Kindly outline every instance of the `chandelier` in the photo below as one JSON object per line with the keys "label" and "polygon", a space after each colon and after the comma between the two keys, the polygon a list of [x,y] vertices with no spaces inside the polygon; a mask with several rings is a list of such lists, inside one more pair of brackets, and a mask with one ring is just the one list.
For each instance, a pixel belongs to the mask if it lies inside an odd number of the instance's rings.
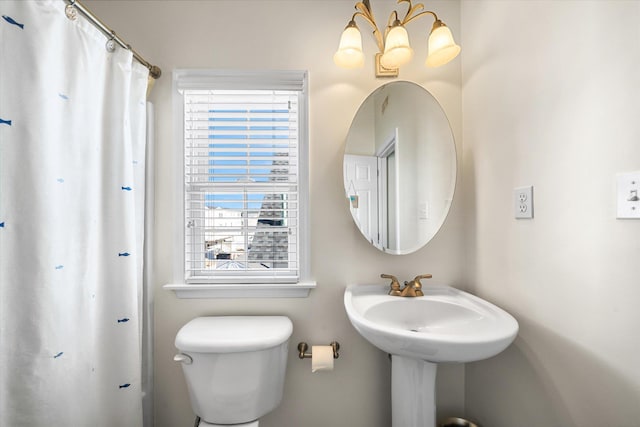
{"label": "chandelier", "polygon": [[428,39],[428,54],[425,62],[428,67],[436,67],[446,64],[457,56],[461,49],[455,42],[449,28],[432,11],[424,10],[424,5],[420,3],[413,5],[411,0],[398,0],[397,3],[408,3],[408,9],[404,17],[400,19],[397,11],[393,11],[390,15],[383,33],[379,29],[372,12],[369,0],[355,3],[356,11],[342,33],[338,50],[334,55],[334,62],[339,66],[345,68],[355,68],[362,67],[364,63],[364,56],[360,31],[354,19],[359,16],[363,19],[373,28],[373,32],[379,51],[375,57],[376,77],[397,77],[401,66],[409,62],[413,56],[413,50],[410,45],[407,31],[405,27],[409,22],[426,15],[432,16],[434,20]]}

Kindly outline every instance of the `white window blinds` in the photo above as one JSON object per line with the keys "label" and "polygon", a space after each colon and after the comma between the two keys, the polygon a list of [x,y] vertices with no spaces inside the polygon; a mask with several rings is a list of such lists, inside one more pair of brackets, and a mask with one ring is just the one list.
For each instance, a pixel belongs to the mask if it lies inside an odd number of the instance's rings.
{"label": "white window blinds", "polygon": [[300,275],[299,160],[300,156],[299,103],[300,90],[217,90],[185,89],[183,93],[184,107],[185,269],[187,282],[297,282]]}

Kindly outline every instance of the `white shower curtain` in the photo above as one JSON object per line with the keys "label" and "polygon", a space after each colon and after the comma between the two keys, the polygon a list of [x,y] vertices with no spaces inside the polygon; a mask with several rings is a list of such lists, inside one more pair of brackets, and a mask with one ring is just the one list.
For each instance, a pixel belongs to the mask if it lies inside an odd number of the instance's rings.
{"label": "white shower curtain", "polygon": [[81,16],[75,22],[66,17],[64,0],[29,1],[2,1],[0,8],[0,427],[94,427],[140,427],[142,423],[141,388],[141,313],[145,147],[145,125],[147,69],[132,59],[132,53],[119,47],[112,54],[105,50],[106,38]]}

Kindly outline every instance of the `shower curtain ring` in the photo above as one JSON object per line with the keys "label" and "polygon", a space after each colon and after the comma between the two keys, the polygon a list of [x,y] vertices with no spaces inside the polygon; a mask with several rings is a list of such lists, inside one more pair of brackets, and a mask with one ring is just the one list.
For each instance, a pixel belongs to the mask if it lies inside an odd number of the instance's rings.
{"label": "shower curtain ring", "polygon": [[111,36],[107,41],[105,45],[106,50],[111,53],[115,51],[116,47],[116,44],[115,39],[116,35],[114,31],[112,31],[111,34]]}
{"label": "shower curtain ring", "polygon": [[65,14],[67,18],[73,21],[77,20],[77,10],[74,5],[75,4],[75,0],[70,0],[70,4],[66,5],[65,10]]}

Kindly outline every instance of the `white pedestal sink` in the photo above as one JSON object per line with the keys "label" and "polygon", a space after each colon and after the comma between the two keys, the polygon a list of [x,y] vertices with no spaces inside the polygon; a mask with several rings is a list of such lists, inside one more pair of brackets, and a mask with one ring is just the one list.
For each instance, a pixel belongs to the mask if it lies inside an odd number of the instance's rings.
{"label": "white pedestal sink", "polygon": [[344,301],[347,314],[355,329],[371,344],[392,355],[392,427],[435,427],[435,377],[438,362],[467,362],[481,360],[498,354],[511,344],[518,332],[518,323],[511,315],[494,305],[468,293],[446,286],[423,286],[424,296],[411,298],[386,295],[390,287],[383,285],[351,285],[345,290]]}

